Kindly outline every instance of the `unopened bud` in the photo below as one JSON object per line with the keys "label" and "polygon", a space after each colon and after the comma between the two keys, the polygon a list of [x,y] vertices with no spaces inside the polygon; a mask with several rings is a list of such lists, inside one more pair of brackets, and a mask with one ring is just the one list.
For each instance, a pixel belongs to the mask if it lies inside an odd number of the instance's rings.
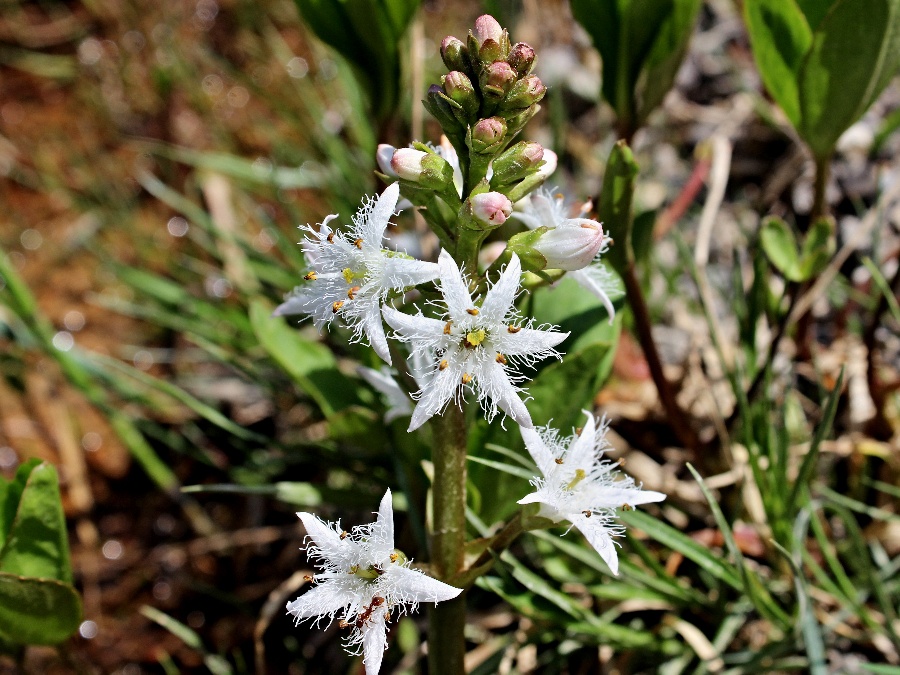
{"label": "unopened bud", "polygon": [[479,154],[488,152],[503,140],[506,134],[507,127],[504,119],[499,117],[493,117],[480,120],[472,129],[471,135],[472,143],[472,151]]}
{"label": "unopened bud", "polygon": [[569,271],[579,270],[589,265],[606,242],[606,237],[600,223],[587,219],[580,218],[565,221],[562,225],[547,231],[534,243],[533,248],[544,256],[547,269],[559,269]]}
{"label": "unopened bud", "polygon": [[396,150],[396,147],[386,144],[379,144],[376,153],[376,161],[380,171],[387,176],[394,178],[398,177],[391,166],[391,161]]}
{"label": "unopened bud", "polygon": [[499,101],[504,98],[511,89],[516,81],[517,77],[515,70],[505,61],[495,61],[482,71],[480,78],[482,93],[486,99],[491,99],[495,102]]}
{"label": "unopened bud", "polygon": [[454,36],[448,36],[443,39],[440,49],[442,60],[449,70],[465,70],[467,66],[466,59],[466,48],[463,42]]}
{"label": "unopened bud", "polygon": [[510,51],[508,59],[509,64],[514,68],[520,77],[524,77],[530,73],[534,66],[536,58],[535,50],[529,45],[520,41],[514,45]]}
{"label": "unopened bud", "polygon": [[437,85],[431,85],[423,102],[425,107],[437,120],[443,130],[449,134],[458,133],[463,130],[463,126],[454,113],[454,104],[446,95],[441,87]]}
{"label": "unopened bud", "polygon": [[470,58],[484,64],[499,60],[505,60],[509,53],[509,41],[508,34],[491,15],[483,15],[475,21],[474,30],[469,33],[468,53]]}
{"label": "unopened bud", "polygon": [[539,143],[522,141],[508,149],[493,162],[493,176],[491,180],[491,185],[507,185],[523,178],[535,170],[543,159],[544,149]]}
{"label": "unopened bud", "polygon": [[391,160],[391,167],[399,178],[416,183],[427,189],[440,190],[453,185],[453,167],[437,154],[429,153],[411,148],[401,148],[396,151]]}
{"label": "unopened bud", "polygon": [[513,209],[512,202],[504,195],[497,192],[488,192],[476,195],[470,198],[470,202],[473,216],[478,220],[492,227],[496,227],[502,225],[511,214]]}
{"label": "unopened bud", "polygon": [[500,107],[501,112],[505,114],[512,114],[526,109],[538,102],[543,98],[546,92],[546,88],[538,77],[534,75],[528,75],[514,84]]}
{"label": "unopened bud", "polygon": [[473,117],[477,114],[480,104],[474,87],[467,75],[460,71],[453,71],[442,77],[442,82],[446,95],[460,105],[463,109],[467,116]]}

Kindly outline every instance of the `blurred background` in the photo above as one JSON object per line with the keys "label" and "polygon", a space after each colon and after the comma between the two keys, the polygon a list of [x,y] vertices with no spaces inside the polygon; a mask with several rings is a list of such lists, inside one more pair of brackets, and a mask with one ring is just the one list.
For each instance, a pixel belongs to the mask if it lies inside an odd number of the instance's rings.
{"label": "blurred background", "polygon": [[[438,140],[439,130],[419,101],[444,70],[438,48],[444,34],[461,36],[486,11],[538,51],[538,74],[550,91],[525,134],[559,153],[561,167],[550,182],[580,200],[599,194],[607,157],[617,137],[615,114],[601,99],[601,59],[565,1],[386,2],[395,24],[379,24],[381,51],[365,35],[368,17],[322,17],[311,2],[305,19],[291,0],[73,1],[0,2],[0,471],[8,480],[29,457],[47,460],[59,470],[76,586],[84,604],[77,634],[57,647],[31,647],[16,659],[0,657],[0,669],[40,673],[360,673],[361,665],[341,652],[339,631],[295,628],[281,609],[308,570],[295,510],[310,510],[351,524],[367,521],[386,485],[404,493],[403,548],[417,559],[426,559],[421,528],[428,447],[404,434],[405,423],[381,427],[382,401],[354,374],[351,358],[378,367],[374,355],[337,337],[328,349],[308,325],[298,328],[268,316],[305,271],[296,227],[338,212],[346,223],[364,194],[375,194],[375,145]],[[803,672],[810,667],[796,629],[798,564],[807,570],[830,672],[899,672],[859,669],[866,663],[898,664],[900,535],[897,510],[900,337],[896,299],[900,242],[900,88],[896,80],[839,142],[825,196],[836,221],[836,246],[854,242],[826,291],[813,298],[812,357],[788,341],[761,370],[783,385],[759,413],[744,409],[736,426],[729,418],[738,405],[724,368],[737,351],[756,364],[773,332],[756,333],[759,318],[774,315],[787,283],[756,249],[760,216],[777,214],[804,231],[812,208],[814,167],[797,135],[762,87],[739,8],[729,0],[704,1],[673,88],[632,139],[641,172],[634,203],[656,221],[642,275],[660,351],[706,451],[682,448],[664,418],[627,310],[591,358],[603,363],[595,403],[611,418],[615,457],[626,455],[632,476],[671,497],[655,514],[683,536],[629,534],[625,581],[612,579],[576,537],[527,539],[519,544],[526,569],[503,572],[471,593],[470,666],[477,673]],[[813,477],[838,494],[792,562],[772,548],[765,456],[802,457],[833,399],[834,430],[824,429]],[[714,345],[689,265],[712,184],[722,188],[704,269],[726,343]],[[422,614],[399,621],[382,672],[421,673]],[[722,558],[743,555],[789,617],[760,612],[748,588],[685,542]],[[710,480],[732,531],[726,538],[686,465],[689,460]],[[484,470],[472,507],[488,525],[504,515],[489,505],[496,488]],[[724,183],[713,168],[725,142],[729,154]],[[395,235],[413,236],[415,221],[405,216]],[[528,484],[516,477],[505,488],[511,495]],[[818,491],[810,514],[831,498]]]}

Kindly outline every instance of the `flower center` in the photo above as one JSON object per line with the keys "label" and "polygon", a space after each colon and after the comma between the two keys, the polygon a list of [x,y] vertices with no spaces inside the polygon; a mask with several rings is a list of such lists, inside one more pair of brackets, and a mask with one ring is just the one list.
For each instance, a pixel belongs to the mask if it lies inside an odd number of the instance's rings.
{"label": "flower center", "polygon": [[353,285],[354,280],[359,279],[364,279],[366,273],[364,269],[360,271],[352,269],[348,267],[342,270],[342,275],[348,285]]}
{"label": "flower center", "polygon": [[576,469],[574,478],[566,485],[566,490],[573,490],[581,481],[585,479],[586,473],[584,469],[578,468],[580,469]]}
{"label": "flower center", "polygon": [[486,331],[483,329],[478,329],[467,333],[464,343],[464,346],[468,348],[473,349],[481,344],[485,339],[487,335]]}

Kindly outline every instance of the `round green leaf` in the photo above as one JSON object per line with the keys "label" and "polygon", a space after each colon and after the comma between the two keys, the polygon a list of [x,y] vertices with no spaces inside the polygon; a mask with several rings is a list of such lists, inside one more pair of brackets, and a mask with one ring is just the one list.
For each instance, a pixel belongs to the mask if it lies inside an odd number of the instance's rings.
{"label": "round green leaf", "polygon": [[13,644],[50,645],[64,641],[77,630],[82,618],[81,602],[77,593],[71,585],[54,580],[21,577],[0,571],[0,640]]}

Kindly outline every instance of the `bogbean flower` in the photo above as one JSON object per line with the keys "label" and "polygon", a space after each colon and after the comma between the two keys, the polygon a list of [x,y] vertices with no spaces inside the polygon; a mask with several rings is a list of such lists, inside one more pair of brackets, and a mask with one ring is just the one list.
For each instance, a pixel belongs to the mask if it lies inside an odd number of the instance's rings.
{"label": "bogbean flower", "polygon": [[364,655],[366,675],[378,675],[386,646],[387,623],[393,617],[416,610],[419,602],[438,602],[456,598],[462,590],[429,577],[410,567],[410,562],[402,552],[394,548],[394,530],[391,491],[387,490],[382,500],[374,523],[354,527],[350,533],[343,531],[339,523],[324,522],[311,513],[297,513],[307,530],[307,556],[322,570],[311,579],[314,585],[310,590],[286,605],[287,612],[295,617],[295,624],[311,619],[316,625],[327,616],[329,624],[339,615],[340,626],[351,631],[345,642],[348,652]]}
{"label": "bogbean flower", "polygon": [[312,268],[304,277],[309,283],[300,286],[275,311],[275,316],[309,314],[317,329],[321,330],[339,316],[354,332],[354,341],[361,341],[364,335],[378,355],[390,365],[391,361],[381,316],[381,306],[392,292],[401,292],[406,288],[433,280],[439,275],[437,264],[415,260],[408,256],[382,248],[384,233],[396,206],[400,187],[394,182],[376,199],[368,199],[353,218],[353,225],[349,232],[335,231],[328,225],[337,215],[328,216],[317,229],[306,225],[307,235],[302,247]]}
{"label": "bogbean flower", "polygon": [[615,522],[616,510],[664,500],[666,495],[658,492],[642,490],[634,481],[617,470],[619,463],[603,460],[603,454],[610,446],[606,439],[607,425],[602,422],[598,427],[592,414],[585,410],[587,422],[579,435],[560,440],[558,430],[548,428],[530,429],[522,428],[521,432],[529,452],[543,475],[530,481],[537,491],[519,500],[519,504],[540,504],[538,515],[554,522],[568,521],[584,535],[614,573],[618,575],[618,559],[613,538],[624,534],[624,527]]}
{"label": "bogbean flower", "polygon": [[[411,415],[413,410],[412,402],[408,393],[397,381],[397,373],[391,368],[384,366],[377,370],[359,365],[357,372],[377,391],[383,396],[389,406],[384,415],[384,424],[389,424],[397,418]],[[425,357],[421,352],[417,352],[412,355],[412,373],[419,388],[426,386],[427,378],[420,376],[416,378],[416,373],[424,373],[426,364]]]}
{"label": "bogbean flower", "polygon": [[414,354],[418,352],[431,359],[422,375],[428,378],[427,384],[414,395],[418,402],[414,410],[409,430],[416,429],[432,416],[441,412],[451,400],[460,403],[467,390],[475,392],[490,421],[501,409],[521,426],[532,427],[530,415],[519,395],[521,388],[517,385],[525,379],[512,369],[518,363],[531,364],[549,356],[560,356],[554,348],[569,335],[544,326],[532,327],[532,321],[523,321],[513,306],[521,278],[521,267],[518,257],[514,255],[497,281],[488,291],[480,305],[473,301],[466,279],[449,253],[442,251],[439,257],[440,281],[443,303],[435,303],[446,308],[442,318],[429,318],[422,315],[408,315],[386,306],[382,309],[385,319],[395,330],[397,338],[410,344]]}
{"label": "bogbean flower", "polygon": [[[576,233],[576,238],[585,238],[585,231],[589,234],[599,232],[599,239],[593,240],[598,246],[594,256],[581,268],[572,269],[573,265],[558,268],[569,270],[568,275],[602,301],[612,321],[616,313],[608,293],[615,288],[615,281],[609,272],[600,264],[598,259],[608,248],[609,238],[604,232],[600,223],[584,217],[591,206],[589,201],[575,218],[571,218],[563,194],[552,195],[549,190],[541,188],[516,204],[517,210],[511,215],[533,230],[545,226],[561,232],[552,236],[547,245],[551,254],[562,248],[559,244],[567,230]],[[583,262],[587,256],[579,257],[578,262]]]}

